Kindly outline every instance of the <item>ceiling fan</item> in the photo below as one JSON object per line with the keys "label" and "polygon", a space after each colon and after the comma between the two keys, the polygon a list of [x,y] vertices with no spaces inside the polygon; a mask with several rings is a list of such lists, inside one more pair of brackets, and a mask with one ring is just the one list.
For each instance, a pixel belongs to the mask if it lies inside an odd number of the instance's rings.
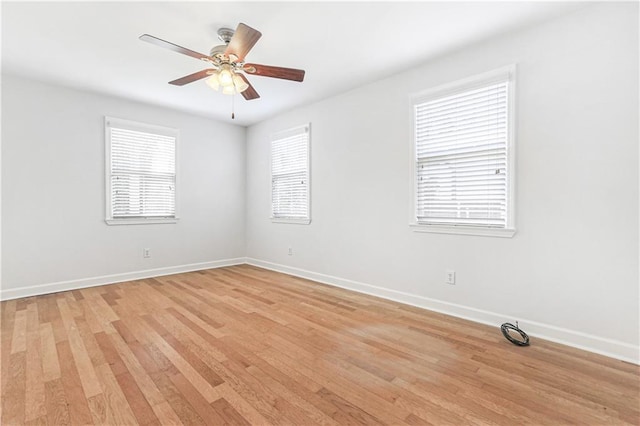
{"label": "ceiling fan", "polygon": [[241,93],[247,101],[261,97],[251,85],[244,74],[262,76],[302,82],[305,74],[303,70],[271,66],[244,62],[246,56],[260,38],[262,33],[240,22],[235,31],[226,27],[218,30],[218,38],[226,44],[215,46],[211,49],[208,55],[191,50],[147,34],[143,34],[139,39],[173,51],[199,59],[208,63],[212,67],[168,82],[173,85],[182,86],[208,77],[206,83],[215,90],[222,89],[222,94],[232,94]]}

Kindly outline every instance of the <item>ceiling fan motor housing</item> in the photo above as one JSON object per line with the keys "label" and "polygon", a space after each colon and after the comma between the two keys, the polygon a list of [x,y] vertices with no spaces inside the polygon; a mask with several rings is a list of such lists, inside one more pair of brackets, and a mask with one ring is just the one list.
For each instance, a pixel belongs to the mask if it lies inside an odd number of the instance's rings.
{"label": "ceiling fan motor housing", "polygon": [[210,56],[215,58],[215,57],[219,55],[223,55],[226,50],[227,46],[228,45],[218,45],[211,48],[209,55]]}
{"label": "ceiling fan motor housing", "polygon": [[224,54],[235,32],[233,29],[227,28],[220,28],[217,32],[219,40],[226,44],[222,45],[218,45],[211,48],[209,55],[214,58],[217,58],[224,61],[228,61],[228,58],[225,58]]}
{"label": "ceiling fan motor housing", "polygon": [[229,44],[234,34],[234,30],[229,28],[219,28],[217,32],[219,40],[225,43],[225,44]]}

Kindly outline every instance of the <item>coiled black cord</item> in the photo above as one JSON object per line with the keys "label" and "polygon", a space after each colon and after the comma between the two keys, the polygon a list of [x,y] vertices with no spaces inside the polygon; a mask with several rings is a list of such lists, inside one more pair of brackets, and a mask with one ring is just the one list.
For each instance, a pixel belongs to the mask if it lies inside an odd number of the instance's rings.
{"label": "coiled black cord", "polygon": [[[518,321],[515,326],[510,323],[506,323],[502,324],[501,329],[502,333],[507,340],[516,345],[521,346],[529,346],[529,336],[522,330],[518,326]],[[523,340],[518,340],[511,336],[508,330],[513,330],[520,334]]]}

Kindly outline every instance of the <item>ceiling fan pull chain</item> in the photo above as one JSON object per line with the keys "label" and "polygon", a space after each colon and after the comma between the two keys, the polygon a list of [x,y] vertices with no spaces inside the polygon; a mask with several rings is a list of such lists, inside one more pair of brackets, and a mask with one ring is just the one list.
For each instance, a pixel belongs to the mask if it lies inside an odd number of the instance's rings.
{"label": "ceiling fan pull chain", "polygon": [[232,104],[232,111],[231,118],[234,119],[235,119],[234,107],[235,103],[235,93],[231,96]]}

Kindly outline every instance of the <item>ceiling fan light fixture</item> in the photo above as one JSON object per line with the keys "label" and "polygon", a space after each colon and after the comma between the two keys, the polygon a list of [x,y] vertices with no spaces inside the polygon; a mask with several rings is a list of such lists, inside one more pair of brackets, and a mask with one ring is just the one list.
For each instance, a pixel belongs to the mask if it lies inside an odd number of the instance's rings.
{"label": "ceiling fan light fixture", "polygon": [[223,86],[222,91],[223,94],[228,95],[232,95],[236,94],[236,91],[233,85],[229,85],[231,86]]}
{"label": "ceiling fan light fixture", "polygon": [[213,74],[205,80],[206,84],[213,89],[217,91],[219,90],[220,84],[218,78],[218,72],[216,72]]}
{"label": "ceiling fan light fixture", "polygon": [[246,90],[249,86],[242,77],[238,74],[234,74],[233,79],[234,85],[237,93],[240,93]]}
{"label": "ceiling fan light fixture", "polygon": [[233,72],[231,68],[228,64],[223,64],[218,73],[218,81],[221,86],[225,87],[229,86],[233,87],[234,82],[233,79]]}

